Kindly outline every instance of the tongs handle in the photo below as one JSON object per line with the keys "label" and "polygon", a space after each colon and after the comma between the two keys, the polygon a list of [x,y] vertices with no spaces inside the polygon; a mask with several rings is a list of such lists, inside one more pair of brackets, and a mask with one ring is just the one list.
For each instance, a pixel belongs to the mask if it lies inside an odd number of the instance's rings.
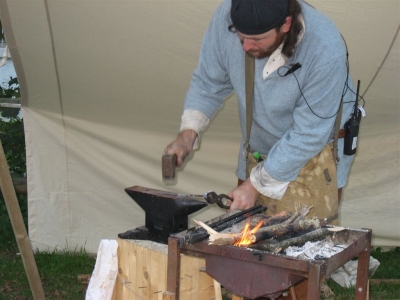
{"label": "tongs handle", "polygon": [[226,209],[230,209],[230,204],[229,206],[224,204],[222,200],[223,199],[225,198],[229,200],[233,201],[234,199],[225,194],[221,194],[217,195],[214,191],[209,191],[211,192],[207,192],[204,196],[204,198],[208,203],[212,204],[216,204],[215,203],[220,207]]}

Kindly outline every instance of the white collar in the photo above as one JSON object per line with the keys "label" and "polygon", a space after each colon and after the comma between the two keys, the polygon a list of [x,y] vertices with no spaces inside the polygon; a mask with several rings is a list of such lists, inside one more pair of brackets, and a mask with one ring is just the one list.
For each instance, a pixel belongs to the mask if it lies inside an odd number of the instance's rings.
{"label": "white collar", "polygon": [[[263,70],[262,77],[264,81],[271,73],[272,73],[279,68],[285,64],[288,58],[284,55],[282,54],[282,50],[284,43],[282,43],[270,56]],[[303,14],[299,14],[299,19],[303,26],[303,30],[299,33],[298,40],[296,46],[302,39],[305,33],[306,29],[304,19],[302,15]]]}

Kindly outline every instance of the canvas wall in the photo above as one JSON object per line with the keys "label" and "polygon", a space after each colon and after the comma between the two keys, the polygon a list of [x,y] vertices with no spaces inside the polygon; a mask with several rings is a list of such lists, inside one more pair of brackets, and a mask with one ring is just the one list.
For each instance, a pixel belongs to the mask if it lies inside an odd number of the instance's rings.
{"label": "canvas wall", "polygon": [[[83,247],[90,252],[95,252],[101,238],[115,239],[117,234],[144,224],[144,214],[140,207],[124,192],[124,188],[135,185],[183,193],[202,193],[209,190],[225,193],[235,187],[237,180],[234,174],[240,137],[235,96],[230,97],[204,134],[200,148],[179,171],[177,184],[166,186],[161,179],[161,158],[164,147],[177,135],[184,97],[197,61],[201,39],[214,10],[221,1],[187,0],[140,1],[136,0],[115,1],[99,0],[76,1],[68,0],[0,0],[0,15],[22,90],[22,101],[27,147],[29,214],[29,233],[33,248],[41,250],[60,248],[74,249]],[[400,0],[330,0],[314,0],[309,2],[332,18],[344,36],[350,52],[350,72],[354,80],[361,80],[361,91],[364,95],[367,116],[362,120],[359,147],[343,197],[341,209],[341,224],[347,227],[373,229],[373,244],[377,246],[400,246],[400,168],[399,115],[400,51],[399,38],[394,40],[400,21]],[[220,208],[210,207],[196,213],[196,218],[204,221],[223,213]]]}

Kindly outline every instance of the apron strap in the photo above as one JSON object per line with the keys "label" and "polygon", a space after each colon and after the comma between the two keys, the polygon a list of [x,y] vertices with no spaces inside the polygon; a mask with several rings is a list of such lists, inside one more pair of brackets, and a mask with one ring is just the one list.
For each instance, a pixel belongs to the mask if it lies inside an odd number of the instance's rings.
{"label": "apron strap", "polygon": [[254,84],[255,64],[255,59],[246,53],[245,56],[245,83],[246,105],[246,141],[244,145],[245,149],[244,155],[247,160],[247,155],[250,150],[250,146],[249,141],[253,118],[253,103],[252,105],[253,99]]}
{"label": "apron strap", "polygon": [[338,153],[338,140],[339,136],[341,119],[343,107],[343,98],[341,98],[339,110],[338,110],[335,121],[335,126],[334,133],[333,146],[332,150],[334,159],[337,167],[338,163],[339,165],[340,159]]}

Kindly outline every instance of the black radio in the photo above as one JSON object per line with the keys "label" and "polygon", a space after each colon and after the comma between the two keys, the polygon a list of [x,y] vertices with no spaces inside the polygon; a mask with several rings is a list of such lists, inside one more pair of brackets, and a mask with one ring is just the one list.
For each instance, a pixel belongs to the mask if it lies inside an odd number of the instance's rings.
{"label": "black radio", "polygon": [[344,146],[344,154],[347,155],[353,155],[356,153],[357,147],[358,138],[360,122],[361,120],[361,112],[358,105],[359,90],[360,86],[360,81],[358,81],[356,99],[355,103],[354,112],[350,118],[345,124],[344,127],[345,131]]}

